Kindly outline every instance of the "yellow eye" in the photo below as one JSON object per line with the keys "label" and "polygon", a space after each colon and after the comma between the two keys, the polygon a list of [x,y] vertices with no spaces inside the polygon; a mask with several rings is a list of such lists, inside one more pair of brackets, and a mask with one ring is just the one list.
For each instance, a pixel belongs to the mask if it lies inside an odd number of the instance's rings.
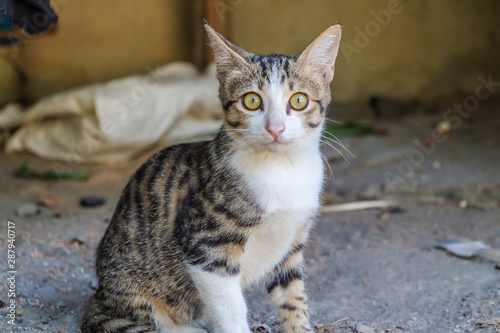
{"label": "yellow eye", "polygon": [[296,93],[290,98],[289,103],[290,107],[296,111],[300,111],[306,108],[308,104],[308,99],[306,95],[302,93]]}
{"label": "yellow eye", "polygon": [[242,100],[243,106],[249,110],[256,110],[261,107],[262,103],[261,97],[258,94],[254,93],[247,93],[247,94],[243,96]]}

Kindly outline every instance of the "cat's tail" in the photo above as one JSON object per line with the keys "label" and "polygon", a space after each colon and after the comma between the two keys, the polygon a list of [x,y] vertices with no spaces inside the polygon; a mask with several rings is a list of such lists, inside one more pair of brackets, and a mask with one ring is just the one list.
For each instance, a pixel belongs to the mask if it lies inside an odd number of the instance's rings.
{"label": "cat's tail", "polygon": [[156,333],[157,331],[155,326],[151,325],[141,325],[129,319],[123,318],[117,318],[116,316],[112,316],[109,312],[110,309],[105,306],[102,301],[98,299],[97,295],[94,295],[87,304],[86,312],[83,318],[82,324],[80,329],[82,333]]}

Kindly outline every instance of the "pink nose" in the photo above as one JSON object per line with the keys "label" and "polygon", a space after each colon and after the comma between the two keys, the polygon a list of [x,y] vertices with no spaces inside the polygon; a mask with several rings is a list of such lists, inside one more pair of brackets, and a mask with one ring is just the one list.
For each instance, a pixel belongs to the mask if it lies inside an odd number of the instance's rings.
{"label": "pink nose", "polygon": [[285,125],[282,123],[277,123],[279,124],[273,123],[272,122],[267,124],[266,129],[267,131],[274,139],[275,140],[283,133],[285,129]]}

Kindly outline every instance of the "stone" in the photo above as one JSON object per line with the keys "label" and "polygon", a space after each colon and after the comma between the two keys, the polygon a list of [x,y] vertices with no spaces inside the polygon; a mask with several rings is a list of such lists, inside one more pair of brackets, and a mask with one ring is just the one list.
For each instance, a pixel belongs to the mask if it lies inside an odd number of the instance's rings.
{"label": "stone", "polygon": [[20,217],[21,218],[26,218],[35,216],[39,214],[40,212],[40,208],[36,205],[32,203],[25,203],[21,205],[16,209],[16,216]]}
{"label": "stone", "polygon": [[87,196],[82,198],[81,197],[80,204],[81,206],[86,207],[96,207],[101,206],[105,204],[105,199],[101,197],[91,196]]}

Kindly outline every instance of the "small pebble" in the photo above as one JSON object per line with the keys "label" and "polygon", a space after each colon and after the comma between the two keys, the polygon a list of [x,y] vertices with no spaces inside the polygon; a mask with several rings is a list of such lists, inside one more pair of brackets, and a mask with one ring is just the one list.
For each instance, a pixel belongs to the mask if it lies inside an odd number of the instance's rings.
{"label": "small pebble", "polygon": [[87,196],[82,198],[81,197],[80,204],[82,207],[96,207],[104,205],[105,201],[105,199],[101,197],[91,196]]}
{"label": "small pebble", "polygon": [[24,203],[16,209],[16,215],[21,218],[26,218],[38,215],[40,212],[40,208],[34,204],[32,203]]}
{"label": "small pebble", "polygon": [[86,245],[86,242],[81,240],[77,238],[74,238],[69,241],[69,244],[73,246],[78,247]]}
{"label": "small pebble", "polygon": [[434,161],[432,164],[433,169],[438,170],[441,168],[441,163],[438,161]]}
{"label": "small pebble", "polygon": [[362,324],[357,324],[356,327],[356,331],[359,333],[375,333],[375,330],[372,328],[366,325]]}
{"label": "small pebble", "polygon": [[441,134],[446,136],[447,135],[451,132],[451,126],[450,122],[446,121],[442,121],[437,125],[437,129]]}

